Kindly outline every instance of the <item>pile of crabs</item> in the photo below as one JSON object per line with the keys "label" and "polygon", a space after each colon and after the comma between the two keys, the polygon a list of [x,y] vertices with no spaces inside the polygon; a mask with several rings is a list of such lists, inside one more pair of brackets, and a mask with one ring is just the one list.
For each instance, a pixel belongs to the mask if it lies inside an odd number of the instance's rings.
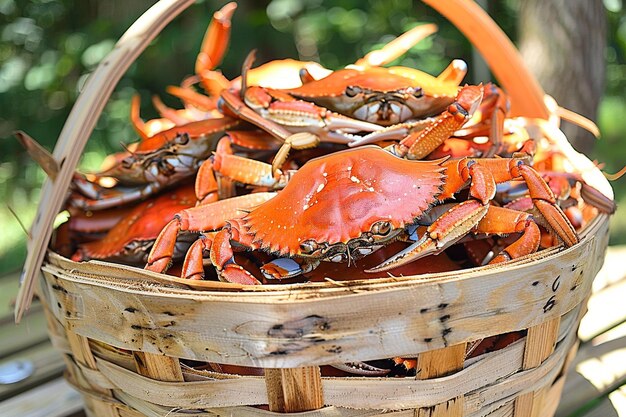
{"label": "pile of crabs", "polygon": [[[494,84],[460,86],[468,68],[457,59],[436,78],[412,68],[385,66],[430,32],[433,27],[418,27],[345,68],[330,72],[316,63],[288,60],[273,61],[254,68],[254,53],[247,57],[240,77],[229,81],[217,69],[229,39],[230,19],[237,5],[230,3],[214,14],[196,62],[195,75],[166,91],[182,100],[184,109],[171,109],[156,98],[153,102],[162,117],[144,122],[140,117],[138,96],[133,99],[130,118],[140,140],[106,159],[101,172],[75,175],[67,203],[70,219],[59,228],[55,250],[77,261],[96,259],[133,265],[190,279],[213,279],[242,284],[271,284],[397,276],[446,271],[504,262],[556,245],[571,246],[579,242],[578,231],[599,212],[613,213],[615,203],[586,183],[579,174],[563,171],[564,156],[552,143],[549,136],[529,119],[509,116],[507,95]],[[407,374],[416,365],[410,360],[395,358],[380,362],[335,365],[335,371],[369,375]],[[494,338],[472,345],[475,355],[521,337],[515,333],[509,338]],[[225,371],[219,365],[211,364],[212,370]]]}
{"label": "pile of crabs", "polygon": [[459,86],[468,68],[456,59],[437,78],[408,67],[383,67],[431,30],[420,26],[345,68],[333,72],[313,63],[290,60],[273,61],[252,69],[255,54],[248,55],[239,78],[228,80],[216,69],[226,49],[235,3],[230,3],[214,14],[196,62],[196,75],[167,90],[184,102],[184,109],[171,109],[157,99],[153,103],[163,117],[145,122],[140,118],[138,97],[132,101],[131,121],[141,140],[107,159],[101,172],[75,175],[67,205],[71,218],[62,228],[64,252],[77,261],[99,259],[137,265],[191,279],[214,279],[243,284],[291,283],[326,279],[348,279],[442,271],[507,261],[556,245],[573,246],[578,240],[577,230],[598,211],[614,212],[614,203],[584,182],[579,175],[559,171],[561,156],[537,128],[531,135],[528,120],[508,117],[507,95],[494,84]]}

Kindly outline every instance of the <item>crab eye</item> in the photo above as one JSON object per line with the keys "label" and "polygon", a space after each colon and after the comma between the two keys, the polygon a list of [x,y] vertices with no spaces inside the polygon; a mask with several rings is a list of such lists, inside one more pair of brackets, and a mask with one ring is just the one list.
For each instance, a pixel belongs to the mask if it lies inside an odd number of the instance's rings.
{"label": "crab eye", "polygon": [[391,231],[392,227],[389,221],[380,221],[375,223],[374,223],[371,228],[371,232],[376,235],[385,235],[389,233]]}
{"label": "crab eye", "polygon": [[301,243],[300,244],[300,249],[303,254],[311,254],[318,250],[319,246],[317,242],[313,240],[307,240]]}
{"label": "crab eye", "polygon": [[339,263],[343,263],[347,261],[347,255],[344,253],[340,253],[335,255],[329,259],[330,262]]}
{"label": "crab eye", "polygon": [[424,96],[423,89],[420,87],[416,87],[418,88],[414,88],[412,93],[415,98],[420,98]]}
{"label": "crab eye", "polygon": [[190,139],[188,134],[187,133],[183,133],[178,135],[177,135],[174,141],[176,144],[185,145],[189,142]]}
{"label": "crab eye", "polygon": [[347,86],[345,90],[345,93],[347,97],[354,97],[362,92],[361,88],[360,88],[356,86]]}

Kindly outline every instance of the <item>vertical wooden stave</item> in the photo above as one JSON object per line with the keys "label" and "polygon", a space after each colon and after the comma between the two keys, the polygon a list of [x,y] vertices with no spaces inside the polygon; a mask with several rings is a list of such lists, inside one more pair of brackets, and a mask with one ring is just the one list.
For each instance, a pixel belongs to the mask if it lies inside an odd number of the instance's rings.
{"label": "vertical wooden stave", "polygon": [[[551,355],[554,350],[557,340],[560,322],[560,317],[558,317],[528,329],[522,366],[524,370],[531,369],[537,367]],[[529,392],[516,397],[513,417],[539,417],[542,410],[543,398],[550,387],[545,387],[533,392]]]}
{"label": "vertical wooden stave", "polygon": [[321,374],[319,366],[311,366],[307,367],[276,369],[277,368],[265,369],[265,378],[268,394],[268,402],[270,411],[281,413],[290,413],[310,411],[322,408],[324,405],[322,386]]}
{"label": "vertical wooden stave", "polygon": [[[462,369],[464,365],[467,343],[461,343],[449,347],[428,351],[418,355],[416,367],[416,379],[427,379],[436,378],[451,374]],[[431,407],[416,409],[414,415],[416,417],[462,417],[464,409],[464,397],[461,396],[451,399],[443,403],[437,404]]]}

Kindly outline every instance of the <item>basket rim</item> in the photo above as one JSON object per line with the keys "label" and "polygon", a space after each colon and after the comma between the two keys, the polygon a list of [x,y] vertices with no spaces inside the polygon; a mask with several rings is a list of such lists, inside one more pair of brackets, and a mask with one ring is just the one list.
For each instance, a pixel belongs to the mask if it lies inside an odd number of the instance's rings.
{"label": "basket rim", "polygon": [[[288,284],[245,285],[218,281],[204,281],[188,280],[131,266],[96,260],[77,263],[50,250],[41,269],[48,270],[58,268],[81,276],[81,279],[89,280],[89,276],[95,277],[107,270],[140,279],[155,286],[161,284],[167,287],[176,287],[178,295],[186,293],[197,295],[201,293],[208,296],[214,295],[225,296],[229,295],[240,296],[247,294],[268,294],[292,296],[294,292],[317,291],[322,290],[343,293],[362,289],[373,290],[377,288],[384,289],[393,289],[409,286],[467,280],[478,276],[495,278],[504,271],[517,271],[544,262],[548,262],[578,250],[596,237],[595,233],[602,224],[609,222],[610,216],[601,212],[591,220],[580,233],[580,241],[568,249],[561,246],[548,248],[516,259],[499,264],[480,266],[452,271],[405,276],[338,281],[330,279],[325,282],[315,282]],[[99,279],[94,279],[94,285],[108,285]],[[109,283],[114,286],[115,277]]]}
{"label": "basket rim", "polygon": [[484,272],[460,271],[462,278],[418,279],[345,287],[295,289],[262,291],[197,291],[180,284],[165,286],[161,280],[150,280],[144,269],[117,269],[126,273],[110,278],[110,268],[95,264],[64,264],[60,257],[55,258],[61,265],[45,264],[40,282],[40,298],[60,323],[77,334],[121,348],[194,360],[269,368],[286,368],[411,355],[486,337],[529,328],[559,317],[580,305],[588,297],[594,277],[601,267],[608,242],[608,216],[603,215],[592,222],[580,244],[539,259],[530,259],[514,268],[491,269]]}

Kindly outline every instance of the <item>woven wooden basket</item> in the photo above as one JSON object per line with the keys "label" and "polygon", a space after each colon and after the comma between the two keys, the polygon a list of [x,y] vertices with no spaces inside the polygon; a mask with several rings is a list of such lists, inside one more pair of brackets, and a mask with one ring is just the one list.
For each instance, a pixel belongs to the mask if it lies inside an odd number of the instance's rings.
{"label": "woven wooden basket", "polygon": [[[133,59],[171,18],[193,1],[161,1],[130,29],[104,64],[94,73],[69,119],[53,156],[63,162],[56,178],[45,185],[38,221],[35,225],[17,310],[17,318],[28,305],[32,279],[44,261],[37,291],[47,313],[51,340],[64,355],[68,379],[83,395],[89,416],[121,417],[197,415],[202,416],[271,416],[275,415],[328,416],[553,416],[563,386],[564,372],[577,350],[577,331],[594,278],[602,264],[608,241],[608,215],[599,215],[582,231],[580,243],[568,249],[554,248],[506,264],[447,273],[395,278],[291,285],[247,286],[217,282],[191,282],[105,262],[76,263],[51,252],[45,253],[51,221],[63,202],[54,193],[67,187],[81,150],[112,87]],[[320,365],[371,360],[398,356],[418,358],[416,378],[321,377]],[[527,330],[524,337],[500,350],[464,360],[468,342],[520,330]],[[515,87],[508,88],[518,113],[533,113],[532,117],[549,117],[542,98],[531,92],[535,85],[522,84],[526,100],[515,100]],[[263,368],[261,377],[198,370],[195,361]],[[454,22],[479,46],[480,42],[472,30],[492,39],[496,35]],[[502,73],[491,65],[503,86],[514,86],[516,75]],[[593,164],[562,144],[573,159],[593,169]],[[606,189],[606,182],[596,169],[594,185]],[[474,7],[466,1],[454,0],[456,7]]]}

